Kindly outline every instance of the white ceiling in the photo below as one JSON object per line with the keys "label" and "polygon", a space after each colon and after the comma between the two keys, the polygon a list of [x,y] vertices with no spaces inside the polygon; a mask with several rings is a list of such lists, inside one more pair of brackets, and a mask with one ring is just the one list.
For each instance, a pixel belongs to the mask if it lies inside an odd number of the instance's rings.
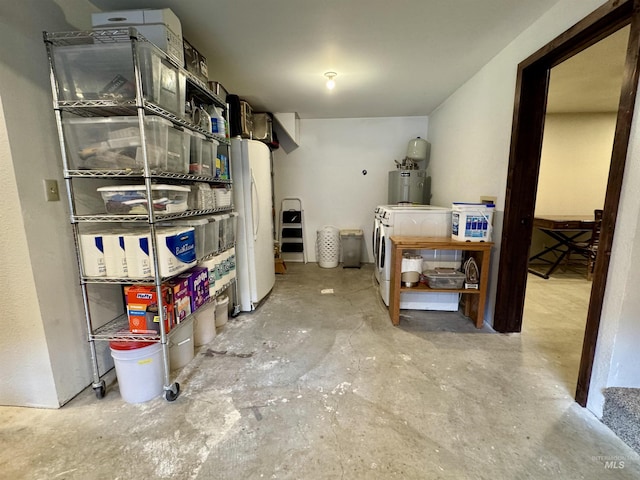
{"label": "white ceiling", "polygon": [[613,112],[618,110],[626,50],[629,33],[629,27],[625,27],[555,67],[551,71],[547,109],[548,113]]}
{"label": "white ceiling", "polygon": [[[214,0],[89,0],[103,11],[138,8],[171,8],[181,20],[184,36],[207,57],[210,79],[219,81],[230,91],[246,99],[256,111],[297,112],[301,118],[332,118],[427,115],[528,26],[559,0]],[[328,71],[338,72],[335,90],[327,91],[323,74]]]}

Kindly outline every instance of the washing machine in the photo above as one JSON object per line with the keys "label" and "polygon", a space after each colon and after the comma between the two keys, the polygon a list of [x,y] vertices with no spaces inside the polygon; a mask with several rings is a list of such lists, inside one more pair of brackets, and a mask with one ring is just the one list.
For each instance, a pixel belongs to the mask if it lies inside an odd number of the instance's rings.
{"label": "washing machine", "polygon": [[[379,288],[379,292],[385,304],[389,306],[390,290],[391,262],[391,236],[395,235],[451,238],[451,223],[452,212],[451,208],[428,205],[382,205],[375,208],[372,245],[374,250],[375,275]],[[402,291],[400,299],[400,309],[454,311],[458,311],[459,293],[428,292],[420,291],[414,292]],[[433,269],[437,267],[448,267],[460,269],[462,260],[462,252],[453,250],[442,251],[436,250],[420,250],[415,253],[420,253],[423,258],[423,266],[422,270]]]}

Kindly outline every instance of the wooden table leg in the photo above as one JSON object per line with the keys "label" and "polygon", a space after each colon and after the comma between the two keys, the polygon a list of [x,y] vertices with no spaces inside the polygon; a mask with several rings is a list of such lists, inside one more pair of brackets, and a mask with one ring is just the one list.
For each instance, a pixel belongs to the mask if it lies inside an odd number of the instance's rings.
{"label": "wooden table leg", "polygon": [[399,276],[401,271],[401,263],[402,255],[400,249],[396,247],[392,241],[391,262],[390,293],[389,304],[389,315],[393,325],[398,326],[400,319],[399,315],[400,311],[400,280]]}

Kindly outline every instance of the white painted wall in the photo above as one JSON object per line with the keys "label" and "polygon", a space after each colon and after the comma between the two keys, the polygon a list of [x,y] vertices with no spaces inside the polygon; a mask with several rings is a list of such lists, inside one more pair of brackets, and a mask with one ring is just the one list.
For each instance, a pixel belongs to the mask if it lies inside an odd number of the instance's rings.
{"label": "white painted wall", "polygon": [[[611,156],[616,119],[616,113],[590,113],[572,114],[547,114],[545,125],[536,203],[536,214],[547,215],[593,215],[594,210],[603,208]],[[539,252],[550,244],[551,238],[534,228],[530,252]]]}
{"label": "white painted wall", "polygon": [[90,13],[96,9],[85,0],[27,0],[22,2],[3,2],[0,6],[0,95],[3,106],[2,137],[0,141],[0,164],[3,194],[0,198],[0,209],[3,213],[2,232],[3,260],[0,264],[0,277],[4,291],[0,321],[0,385],[0,404],[51,407],[57,407],[71,398],[91,382],[91,375],[81,299],[67,202],[44,202],[43,179],[57,179],[62,194],[64,190],[60,155],[52,108],[47,58],[41,31],[64,31],[90,27]]}
{"label": "white painted wall", "polygon": [[[601,0],[562,0],[495,57],[438,108],[429,118],[429,139],[432,144],[432,174],[439,179],[434,188],[434,202],[443,204],[455,199],[474,201],[479,194],[489,194],[494,190],[498,198],[497,230],[501,228],[508,162],[517,64],[605,2]],[[633,287],[639,279],[637,273],[631,269],[633,259],[640,257],[639,227],[640,205],[637,190],[640,180],[640,128],[638,121],[640,110],[636,109],[631,148],[628,159],[602,315],[599,338],[589,396],[588,408],[598,416],[602,416],[602,389],[612,385],[637,387],[640,383],[640,372],[637,368],[639,358],[634,348],[640,340],[640,333],[636,325],[640,303]],[[500,233],[497,232],[491,272],[489,299],[486,318],[492,323],[495,300]]]}
{"label": "white painted wall", "polygon": [[637,192],[640,181],[640,97],[636,102],[622,189],[609,269],[606,293],[604,301],[587,407],[601,418],[604,402],[603,389],[607,387],[640,387],[640,351],[637,346],[640,341],[640,297],[637,293],[637,286],[640,281],[640,273],[635,267],[640,259],[640,197]]}
{"label": "white painted wall", "polygon": [[428,138],[432,145],[431,175],[439,180],[433,184],[432,203],[445,205],[455,201],[478,201],[481,195],[497,196],[496,211],[494,218],[494,239],[496,243],[492,256],[488,302],[485,317],[488,323],[492,324],[494,311],[501,236],[514,102],[517,65],[531,54],[583,18],[605,1],[599,0],[562,0],[521,34],[452,95],[429,116],[429,133]]}
{"label": "white painted wall", "polygon": [[592,215],[594,209],[603,209],[610,163],[617,113],[589,113],[587,114],[550,114],[546,117],[536,203],[536,214],[565,215]]}
{"label": "white painted wall", "polygon": [[362,262],[373,262],[371,241],[374,207],[387,203],[388,172],[395,169],[394,159],[400,161],[405,157],[409,140],[418,136],[425,138],[427,133],[428,117],[395,117],[391,118],[322,119],[302,119],[299,126],[300,146],[288,154],[281,149],[274,151],[275,197],[275,207],[278,218],[282,197],[297,197],[302,198],[305,216],[305,241],[309,253],[308,261],[316,262],[315,244],[317,231],[325,225],[333,225],[343,229],[362,229],[366,246],[362,248]]}

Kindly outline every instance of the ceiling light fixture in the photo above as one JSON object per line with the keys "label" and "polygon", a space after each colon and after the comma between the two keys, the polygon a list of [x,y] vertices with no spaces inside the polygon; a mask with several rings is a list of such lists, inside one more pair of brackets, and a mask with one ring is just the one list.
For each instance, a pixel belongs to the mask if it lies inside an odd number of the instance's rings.
{"label": "ceiling light fixture", "polygon": [[330,90],[332,90],[335,86],[335,82],[334,78],[337,76],[337,72],[327,72],[323,75],[328,78],[328,79],[326,83],[326,87]]}

